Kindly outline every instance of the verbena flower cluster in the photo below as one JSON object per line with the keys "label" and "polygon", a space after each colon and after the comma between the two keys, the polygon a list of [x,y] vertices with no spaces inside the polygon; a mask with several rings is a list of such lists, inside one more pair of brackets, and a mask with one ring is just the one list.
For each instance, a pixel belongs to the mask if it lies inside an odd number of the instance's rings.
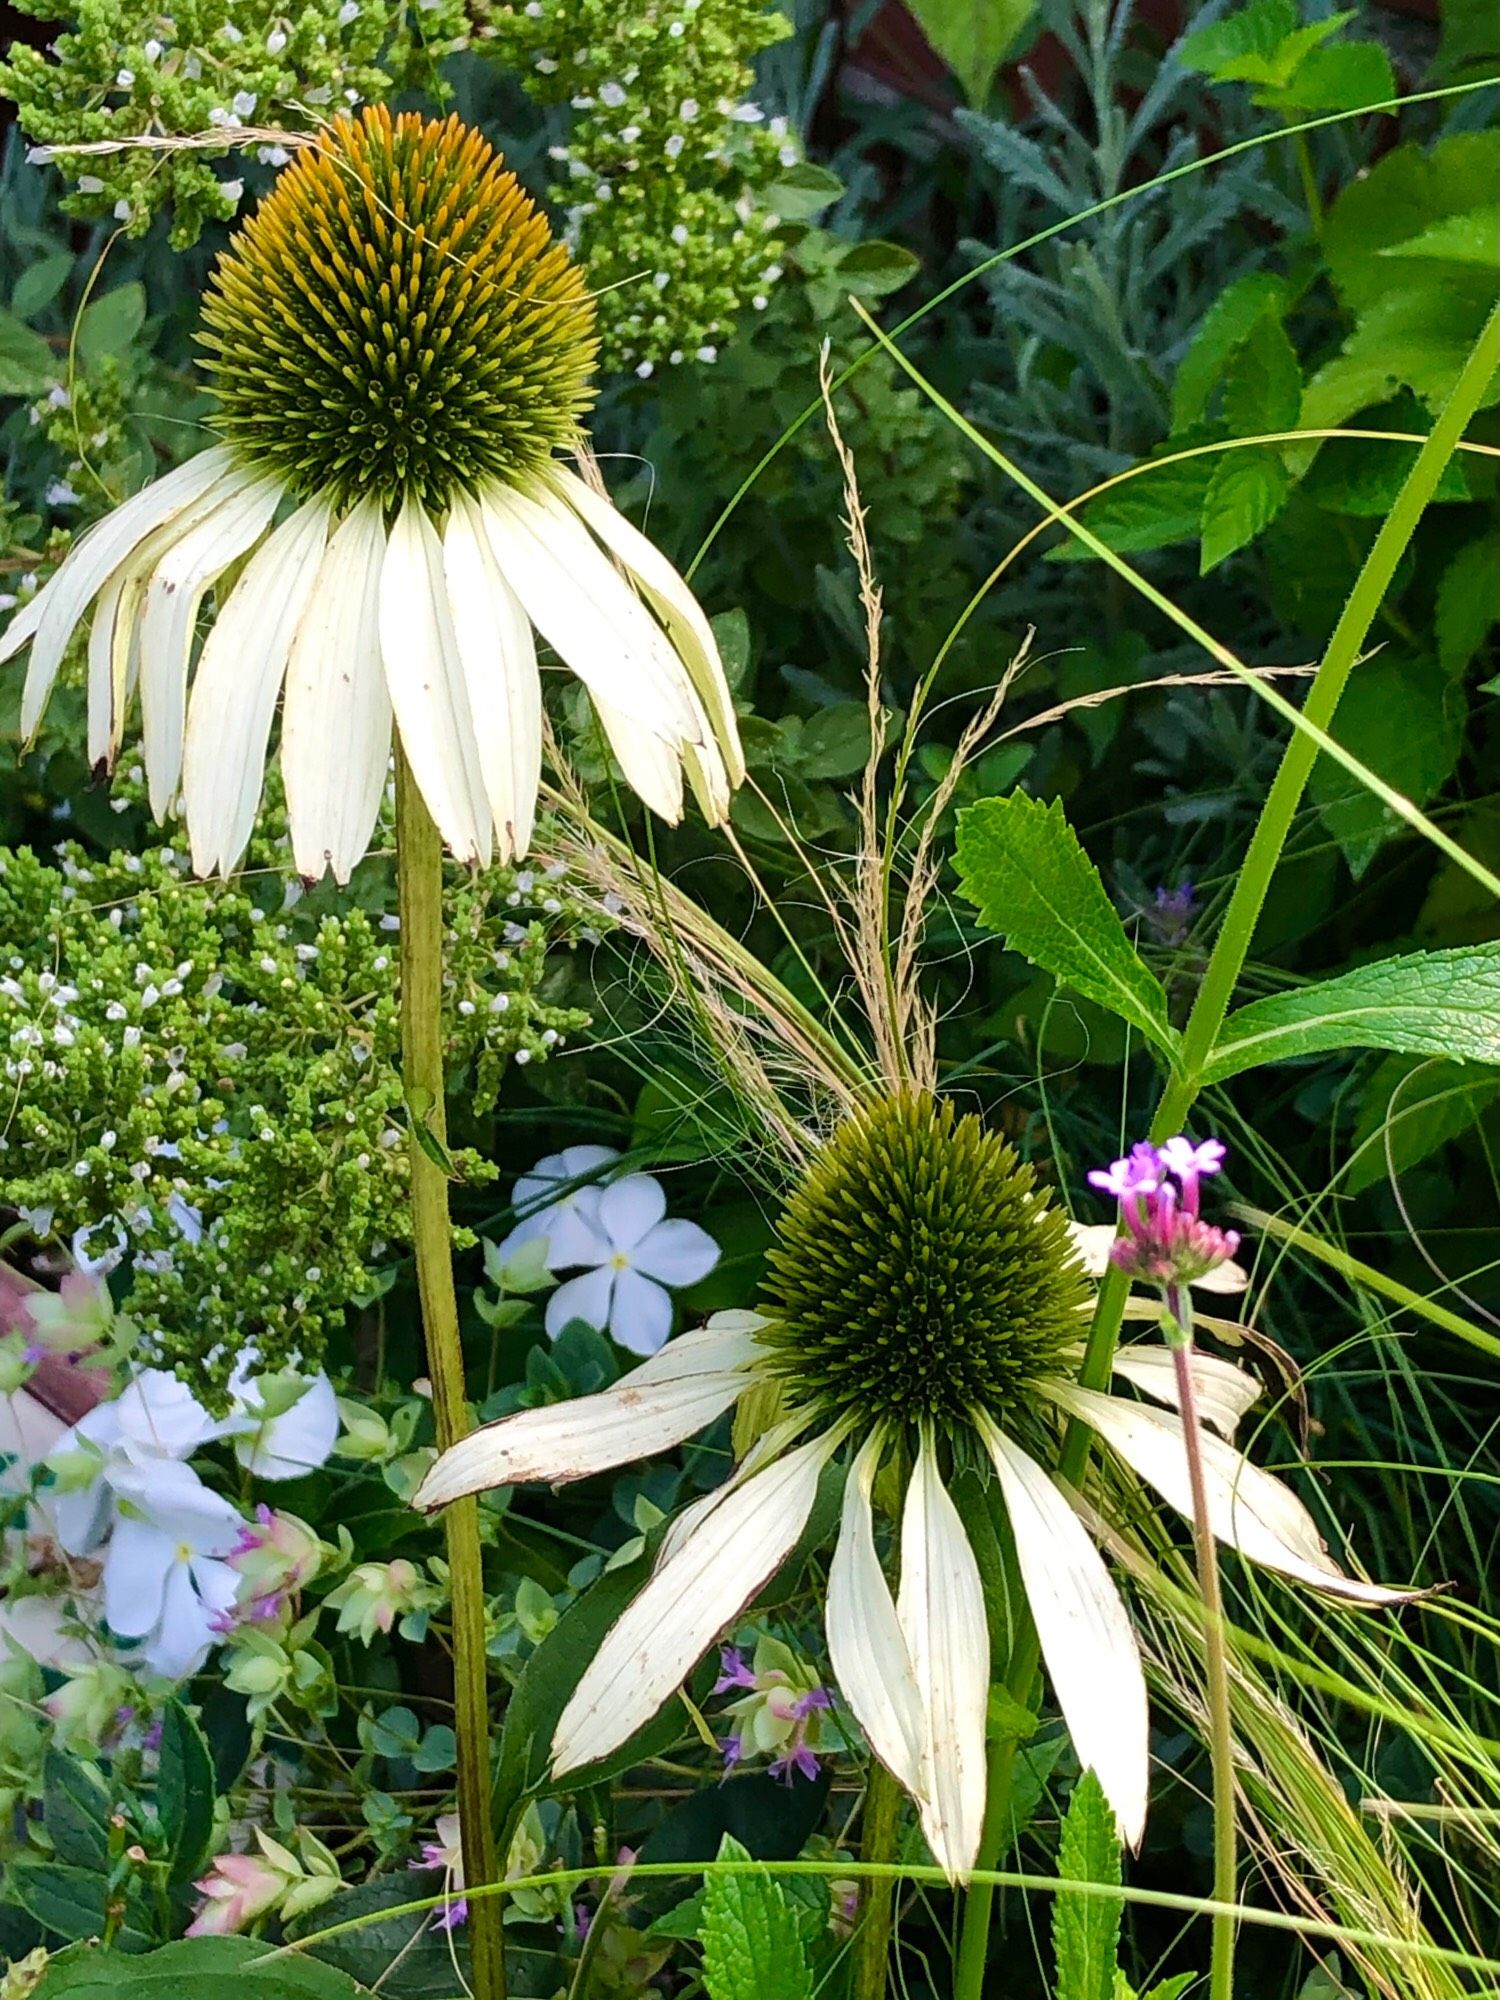
{"label": "verbena flower cluster", "polygon": [[[129,1256],[128,1306],[148,1355],[222,1386],[237,1350],[253,1337],[267,1368],[314,1365],[346,1305],[377,1287],[376,1267],[405,1233],[408,1129],[398,1065],[397,921],[388,882],[334,912],[287,880],[273,814],[234,884],[192,882],[183,853],[169,846],[99,859],[67,843],[46,863],[28,850],[0,851],[0,1073],[9,1099],[0,1130],[0,1175],[39,1236],[77,1237],[88,1257]],[[561,983],[553,951],[590,932],[589,914],[560,878],[498,867],[455,880],[447,904],[448,1063],[478,1112],[493,1104],[506,1064],[540,1061],[587,1016],[550,998]],[[492,1174],[477,1152],[455,1151],[455,1170],[472,1181]]]}
{"label": "verbena flower cluster", "polygon": [[520,72],[529,92],[542,103],[572,110],[567,140],[549,149],[563,180],[566,236],[598,295],[603,367],[633,367],[640,376],[688,359],[711,362],[745,311],[763,307],[781,271],[766,190],[801,154],[784,118],[769,117],[748,96],[752,56],[792,31],[788,20],[758,0],[653,0],[628,8],[612,0],[530,0],[494,8],[481,35],[486,51]]}
{"label": "verbena flower cluster", "polygon": [[[232,218],[244,197],[243,165],[217,170],[242,127],[307,129],[336,111],[420,83],[428,95],[445,96],[437,62],[465,41],[466,21],[462,0],[418,0],[411,9],[380,4],[380,0],[300,0],[292,8],[271,0],[184,0],[162,11],[123,0],[78,0],[74,27],[55,41],[50,58],[17,43],[0,66],[0,93],[15,100],[22,129],[43,147],[69,142],[225,132],[225,148],[172,149],[139,148],[94,155],[55,155],[73,186],[61,207],[84,217],[113,216],[132,237],[145,234],[155,216],[170,206],[174,248],[194,244],[206,223]],[[271,144],[252,148],[251,156],[273,166],[284,163],[285,149]],[[52,9],[35,3],[28,10],[49,18]]]}

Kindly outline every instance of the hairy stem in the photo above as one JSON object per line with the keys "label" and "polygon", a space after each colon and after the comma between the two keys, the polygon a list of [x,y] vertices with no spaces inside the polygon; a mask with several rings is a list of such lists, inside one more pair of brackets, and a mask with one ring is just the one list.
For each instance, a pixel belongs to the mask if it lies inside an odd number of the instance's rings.
{"label": "hairy stem", "polygon": [[[442,1042],[442,852],[440,838],[399,748],[397,754],[397,845],[400,933],[402,1062],[409,1117],[429,1134],[439,1152],[446,1144]],[[499,1880],[490,1801],[489,1712],[486,1681],[485,1604],[476,1500],[471,1497],[453,1503],[444,1515],[450,1583],[458,1789],[465,1883],[472,1886]],[[471,1429],[453,1273],[447,1175],[413,1133],[410,1149],[412,1236],[438,1445],[444,1449]],[[506,2000],[500,1901],[481,1897],[469,1905],[474,2000]]]}
{"label": "hairy stem", "polygon": [[[852,2000],[885,2000],[890,1985],[890,1955],[897,1876],[893,1875],[867,1880],[859,1923],[853,1942]],[[884,1767],[872,1758],[864,1802],[861,1835],[861,1860],[868,1863],[893,1863],[898,1857],[901,1787]]]}
{"label": "hairy stem", "polygon": [[[1237,1895],[1235,1783],[1227,1653],[1216,1544],[1208,1510],[1192,1366],[1191,1336],[1185,1341],[1173,1341],[1174,1365],[1189,1468],[1197,1571],[1204,1618],[1205,1680],[1213,1795],[1213,1899],[1219,1905],[1233,1905]],[[1209,2000],[1232,2000],[1236,1927],[1234,1917],[1221,1909],[1213,1916]]]}

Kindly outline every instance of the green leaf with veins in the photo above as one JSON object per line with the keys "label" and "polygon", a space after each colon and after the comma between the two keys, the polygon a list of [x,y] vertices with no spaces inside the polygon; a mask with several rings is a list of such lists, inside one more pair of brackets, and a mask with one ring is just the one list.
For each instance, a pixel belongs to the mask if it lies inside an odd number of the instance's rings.
{"label": "green leaf with veins", "polygon": [[1136,952],[1094,866],[1066,820],[1059,800],[1046,804],[1019,792],[983,801],[959,814],[957,863],[964,895],[978,907],[983,924],[1005,935],[1008,945],[1084,996],[1131,1023],[1156,1046],[1170,1052],[1178,1040],[1167,1019],[1166,996],[1159,981]]}
{"label": "green leaf with veins", "polygon": [[1500,1066],[1500,941],[1449,950],[1409,954],[1363,966],[1338,977],[1256,1001],[1229,1016],[1201,1080],[1208,1085],[1263,1065],[1325,1052],[1368,1047]]}

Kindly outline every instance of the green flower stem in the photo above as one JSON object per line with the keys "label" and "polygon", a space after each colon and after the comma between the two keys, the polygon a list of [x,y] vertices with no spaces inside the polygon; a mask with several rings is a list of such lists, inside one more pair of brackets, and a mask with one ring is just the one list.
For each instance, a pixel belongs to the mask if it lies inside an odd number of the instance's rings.
{"label": "green flower stem", "polygon": [[[1157,1144],[1181,1129],[1202,1088],[1199,1080],[1210,1057],[1251,946],[1253,934],[1320,747],[1317,738],[1298,727],[1293,732],[1256,827],[1184,1034],[1178,1069],[1168,1081],[1150,1128]],[[1500,309],[1491,314],[1375,540],[1332,635],[1310,689],[1303,714],[1324,735],[1405,549],[1500,361]],[[1113,1264],[1102,1282],[1079,1380],[1087,1387],[1107,1388],[1130,1282]],[[955,2000],[978,2000],[987,1946],[990,1909],[971,1900],[972,1919],[966,1914],[960,1961]],[[1077,1487],[1085,1472],[1092,1442],[1089,1426],[1076,1418],[1068,1428],[1058,1466],[1063,1479]],[[1008,1781],[990,1791],[982,1852],[988,1851],[1009,1808]]]}
{"label": "green flower stem", "polygon": [[1191,1307],[1171,1344],[1189,1471],[1198,1580],[1203,1610],[1204,1665],[1213,1797],[1213,1898],[1220,1907],[1212,1917],[1210,2000],[1233,2000],[1236,1920],[1221,1907],[1234,1904],[1237,1894],[1237,1842],[1234,1757],[1225,1625],[1216,1547],[1205,1488],[1195,1387],[1192,1374]]}
{"label": "green flower stem", "polygon": [[[986,1815],[975,1866],[978,1873],[994,1871],[1011,1829],[1010,1802],[1019,1738],[1011,1732],[994,1737],[988,1748]],[[982,2000],[995,1889],[994,1881],[974,1881],[966,1893],[955,1977],[954,2000]],[[1016,1589],[1011,1596],[1016,1623],[1006,1690],[1018,1706],[1029,1707],[1040,1662],[1039,1639],[1023,1591]]]}
{"label": "green flower stem", "polygon": [[[885,2000],[889,1987],[889,1965],[897,1877],[893,1874],[868,1879],[859,1925],[853,1940],[852,2000]],[[861,1834],[861,1861],[873,1864],[888,1864],[897,1860],[902,1790],[884,1766],[872,1758],[866,1787]]]}
{"label": "green flower stem", "polygon": [[[396,816],[400,934],[402,1056],[409,1117],[420,1122],[440,1150],[446,1146],[442,1041],[442,843],[404,758],[398,747]],[[485,1602],[476,1500],[470,1497],[451,1504],[444,1516],[451,1601],[458,1790],[465,1883],[471,1887],[500,1879],[490,1804],[490,1718],[486,1682]],[[439,1162],[413,1137],[410,1148],[412,1234],[437,1438],[444,1449],[471,1429],[453,1273],[447,1177]],[[506,2000],[501,1903],[482,1897],[471,1904],[469,1922],[474,2000]]]}

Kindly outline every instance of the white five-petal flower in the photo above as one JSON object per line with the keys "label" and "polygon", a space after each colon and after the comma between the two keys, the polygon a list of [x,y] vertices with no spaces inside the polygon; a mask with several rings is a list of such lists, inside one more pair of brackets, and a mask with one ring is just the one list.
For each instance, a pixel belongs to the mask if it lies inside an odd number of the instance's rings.
{"label": "white five-petal flower", "polygon": [[592,1267],[559,1286],[547,1303],[546,1330],[554,1338],[574,1319],[610,1333],[621,1346],[647,1356],[661,1348],[672,1331],[673,1305],[668,1287],[689,1286],[707,1275],[718,1261],[719,1247],[703,1228],[687,1219],[666,1217],[666,1195],[659,1182],[647,1174],[630,1175],[597,1192],[589,1206],[574,1211],[589,1238],[568,1261]]}

